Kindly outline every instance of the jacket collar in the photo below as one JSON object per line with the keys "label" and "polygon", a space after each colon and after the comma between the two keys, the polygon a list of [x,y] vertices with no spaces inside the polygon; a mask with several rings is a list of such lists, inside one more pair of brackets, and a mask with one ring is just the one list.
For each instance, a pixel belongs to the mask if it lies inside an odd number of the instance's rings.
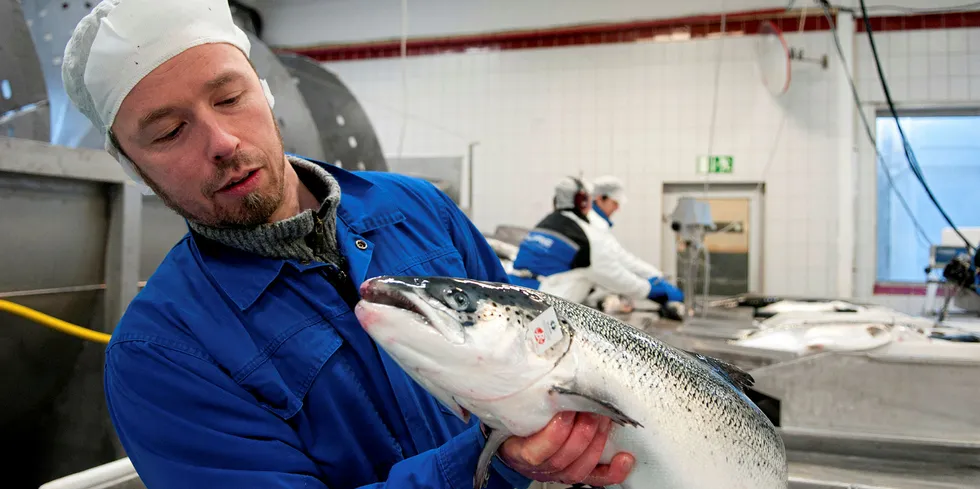
{"label": "jacket collar", "polygon": [[589,219],[586,213],[581,212],[578,208],[561,208],[553,211],[560,214],[565,213],[573,215],[579,219],[589,223]]}
{"label": "jacket collar", "polygon": [[610,219],[601,209],[594,201],[592,207],[594,212],[600,217],[607,222],[610,228],[613,227],[613,223]]}
{"label": "jacket collar", "polygon": [[[329,265],[315,262],[304,264],[297,261],[263,257],[216,243],[192,232],[191,236],[199,259],[218,286],[243,310],[251,306],[278,276],[284,266],[288,265],[300,271]],[[388,196],[387,192],[367,179],[333,165],[307,159],[327,170],[337,181],[341,189],[341,198],[337,212],[338,234],[342,227],[356,234],[366,233],[405,220],[405,216]]]}

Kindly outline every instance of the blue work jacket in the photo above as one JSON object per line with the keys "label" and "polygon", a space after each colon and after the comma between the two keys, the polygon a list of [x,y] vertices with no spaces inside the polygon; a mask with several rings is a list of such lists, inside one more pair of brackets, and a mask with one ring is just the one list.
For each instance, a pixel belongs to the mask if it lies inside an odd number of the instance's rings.
{"label": "blue work jacket", "polygon": [[[343,489],[362,487],[470,489],[479,454],[485,442],[475,419],[466,425],[418,385],[362,330],[349,305],[327,278],[339,272],[332,264],[263,258],[188,234],[172,249],[120,321],[107,348],[104,377],[109,413],[122,443],[148,489],[280,488]],[[353,286],[378,275],[450,276],[507,282],[503,267],[483,237],[448,197],[427,182],[389,173],[353,173],[321,163],[338,181],[343,192],[336,219],[339,249],[347,257]],[[495,460],[489,488],[526,488],[532,482]]]}
{"label": "blue work jacket", "polygon": [[562,273],[577,268],[588,267],[590,263],[590,246],[589,237],[577,222],[567,215],[565,211],[555,211],[547,216],[532,229],[522,241],[513,264],[513,270],[526,273],[512,273],[508,278],[510,283],[538,290],[541,278]]}

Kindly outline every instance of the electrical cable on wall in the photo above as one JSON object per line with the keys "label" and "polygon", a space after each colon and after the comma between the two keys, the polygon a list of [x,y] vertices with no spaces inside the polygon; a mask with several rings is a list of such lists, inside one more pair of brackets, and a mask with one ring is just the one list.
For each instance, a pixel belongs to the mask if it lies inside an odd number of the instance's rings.
{"label": "electrical cable on wall", "polygon": [[[769,156],[761,174],[759,181],[756,188],[756,193],[761,193],[765,183],[769,171],[776,158],[783,131],[787,117],[788,110],[781,110],[780,120],[770,151]],[[801,9],[801,16],[799,22],[799,26],[797,34],[803,34],[807,16],[807,9]]]}
{"label": "electrical cable on wall", "polygon": [[[723,3],[720,25],[720,39],[716,64],[715,68],[714,87],[714,95],[709,129],[708,142],[708,150],[707,155],[710,159],[713,149],[715,131],[717,120],[717,111],[719,99],[721,71],[724,55],[726,27],[727,16],[724,12],[724,5]],[[710,172],[705,174],[704,187],[704,198],[707,198],[709,184]]]}
{"label": "electrical cable on wall", "polygon": [[[940,204],[925,180],[910,143],[901,125],[883,70],[877,50],[872,27],[870,21],[865,0],[859,0],[863,20],[881,85],[890,111],[902,140],[905,155],[913,174],[920,183],[929,198],[945,220],[954,231],[964,242],[971,253],[976,249],[954,223]],[[821,4],[826,4],[825,9],[830,7],[826,0],[822,0]]]}
{"label": "electrical cable on wall", "polygon": [[876,139],[863,109],[863,104],[852,76],[848,70],[846,61],[837,30],[836,24],[830,11],[829,4],[821,3],[824,14],[830,24],[830,30],[835,42],[836,51],[842,67],[842,71],[847,79],[856,108],[868,139],[876,154],[876,160],[885,176],[890,189],[897,198],[911,220],[918,233],[918,237],[927,245],[931,247],[932,243],[923,227],[919,222],[907,201],[896,186],[883,157],[878,148]]}
{"label": "electrical cable on wall", "polygon": [[[716,66],[714,102],[711,119],[711,125],[709,129],[709,139],[708,156],[712,154],[717,113],[721,71],[721,66],[724,54],[724,43],[726,28],[726,16],[722,13],[720,31],[722,35],[719,50],[719,54]],[[783,110],[766,163],[761,174],[760,180],[756,188],[756,192],[761,192],[767,175],[776,157],[787,117],[787,111]],[[707,303],[709,293],[710,269],[706,262],[705,285],[702,300]],[[801,9],[798,33],[803,33],[807,14],[807,9]],[[705,176],[704,189],[704,198],[708,198],[709,180],[710,173]],[[723,233],[736,223],[732,222],[729,227],[716,231],[716,233]],[[792,4],[787,7],[787,11],[791,9]],[[689,267],[695,266],[692,263]]]}
{"label": "electrical cable on wall", "polygon": [[[714,94],[708,140],[708,150],[707,155],[710,159],[713,149],[718,107],[719,103],[721,70],[725,52],[725,45],[727,22],[727,16],[724,3],[723,1],[721,7],[720,35],[719,50],[716,63],[714,82]],[[703,305],[708,303],[710,277],[710,256],[706,247],[702,246],[705,255],[704,268],[704,283],[702,297]],[[703,198],[706,200],[708,196],[710,175],[710,172],[705,174],[704,183],[704,193]],[[688,265],[689,269],[696,267],[698,262],[697,257],[694,257]]]}
{"label": "electrical cable on wall", "polygon": [[401,0],[401,28],[400,53],[402,92],[402,111],[403,117],[399,137],[397,156],[399,159],[402,157],[408,122],[408,102],[407,59],[408,23],[408,0]]}
{"label": "electrical cable on wall", "polygon": [[443,125],[428,119],[415,113],[405,112],[400,109],[376,99],[368,97],[359,96],[359,100],[363,106],[375,106],[380,109],[406,119],[410,119],[421,124],[444,133],[465,142],[473,141],[472,137],[449,128]]}
{"label": "electrical cable on wall", "polygon": [[[909,7],[894,5],[874,5],[866,8],[866,11],[886,11],[899,12],[907,14],[931,14],[954,13],[959,13],[968,10],[972,10],[980,8],[980,2],[974,2],[956,6],[938,7]],[[856,13],[856,9],[843,7],[837,7],[838,10],[847,12]]]}

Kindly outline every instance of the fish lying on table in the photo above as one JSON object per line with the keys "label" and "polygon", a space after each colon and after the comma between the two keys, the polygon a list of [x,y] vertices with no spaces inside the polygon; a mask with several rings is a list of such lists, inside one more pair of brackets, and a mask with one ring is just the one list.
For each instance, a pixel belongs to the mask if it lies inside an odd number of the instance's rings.
{"label": "fish lying on table", "polygon": [[750,375],[722,361],[677,349],[596,310],[529,289],[509,285],[450,278],[380,277],[364,282],[356,314],[367,333],[420,384],[465,421],[471,413],[493,430],[476,469],[475,487],[482,487],[493,454],[508,435],[527,436],[543,429],[555,414],[564,411],[592,412],[610,417],[615,423],[601,461],[608,462],[616,452],[630,452],[637,461],[622,489],[786,489],[788,476],[784,444],[768,418],[747,398],[742,388],[753,383]]}

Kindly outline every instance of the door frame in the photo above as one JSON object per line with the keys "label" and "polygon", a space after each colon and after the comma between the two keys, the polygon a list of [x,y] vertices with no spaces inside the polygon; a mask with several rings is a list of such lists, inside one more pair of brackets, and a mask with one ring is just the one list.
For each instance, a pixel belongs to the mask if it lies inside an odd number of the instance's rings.
{"label": "door frame", "polygon": [[764,290],[763,276],[764,264],[763,254],[764,232],[764,205],[765,185],[761,183],[711,183],[705,193],[705,184],[664,182],[662,190],[662,208],[664,212],[661,253],[662,272],[666,275],[671,276],[673,281],[677,281],[676,258],[677,249],[676,242],[676,234],[671,228],[670,216],[674,209],[679,198],[686,196],[711,199],[740,198],[748,199],[749,205],[749,292],[760,293]]}

